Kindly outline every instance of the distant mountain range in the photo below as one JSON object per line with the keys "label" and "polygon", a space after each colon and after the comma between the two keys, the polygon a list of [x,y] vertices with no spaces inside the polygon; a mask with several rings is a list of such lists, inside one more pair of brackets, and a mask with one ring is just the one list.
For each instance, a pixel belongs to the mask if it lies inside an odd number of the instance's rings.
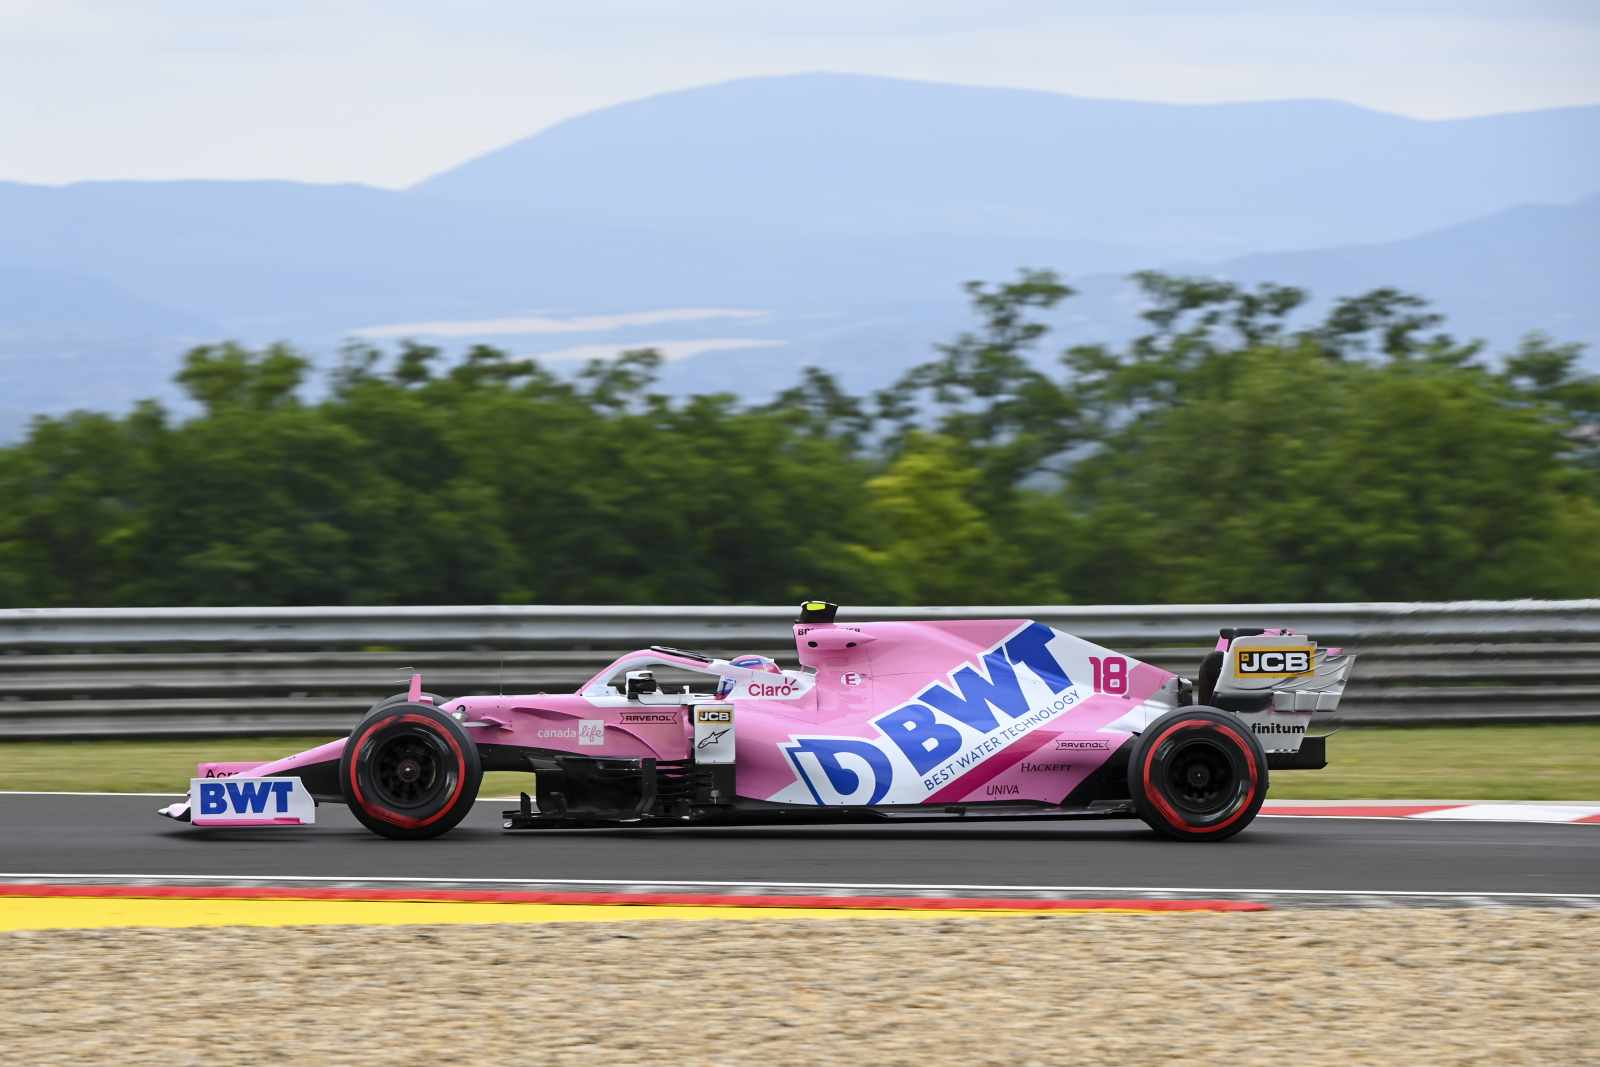
{"label": "distant mountain range", "polygon": [[[1529,330],[1540,329],[1558,340],[1588,343],[1588,365],[1600,372],[1600,303],[1593,295],[1600,286],[1600,197],[1599,193],[1569,205],[1515,207],[1468,222],[1395,241],[1290,252],[1263,253],[1207,263],[1177,261],[1158,265],[1175,273],[1205,274],[1249,286],[1268,281],[1301,286],[1312,296],[1296,320],[1303,325],[1325,313],[1335,299],[1390,284],[1426,296],[1448,317],[1443,328],[1458,338],[1483,338],[1494,355],[1511,349]],[[788,336],[786,348],[699,356],[672,363],[664,380],[682,392],[709,387],[732,358],[748,378],[781,377],[788,366],[812,364],[826,367],[857,391],[889,385],[906,367],[929,357],[932,344],[950,338],[971,323],[959,298],[881,305],[846,316],[784,316],[781,321],[744,324],[757,336]],[[1076,293],[1049,318],[1052,328],[1043,357],[1049,358],[1070,344],[1127,339],[1149,328],[1139,319],[1140,293],[1124,273],[1095,273],[1068,277]],[[1012,272],[998,271],[981,277],[998,280]]]}
{"label": "distant mountain range", "polygon": [[1323,100],[1195,106],[1085,99],[1044,92],[966,87],[844,75],[750,79],[647,98],[574,119],[428,179],[415,191],[459,200],[533,205],[566,217],[638,220],[693,219],[720,225],[746,223],[852,235],[937,233],[1095,241],[1159,254],[1215,257],[1257,250],[1391,239],[1486,214],[1520,202],[1564,202],[1595,191],[1600,161],[1600,108],[1577,108],[1449,121],[1419,121]]}
{"label": "distant mountain range", "polygon": [[283,182],[90,182],[54,188],[0,182],[0,435],[9,435],[29,412],[112,406],[162,391],[185,345],[224,338],[291,340],[323,353],[361,327],[694,308],[762,310],[762,317],[689,317],[641,325],[539,331],[504,323],[439,329],[454,344],[483,338],[519,351],[581,354],[645,342],[673,344],[672,387],[713,388],[731,372],[744,390],[779,389],[807,361],[837,368],[858,388],[886,382],[964,324],[961,280],[1006,278],[1022,265],[1057,267],[1082,289],[1057,320],[1065,335],[1117,340],[1133,329],[1135,305],[1121,274],[1140,267],[1166,267],[1306,285],[1325,299],[1389,284],[1433,297],[1459,334],[1481,334],[1502,345],[1535,326],[1567,339],[1600,341],[1594,301],[1600,224],[1600,106],[1433,122],[1318,101],[1199,106],[1150,104],[835,74],[745,80],[649,98],[578,117],[401,191]]}

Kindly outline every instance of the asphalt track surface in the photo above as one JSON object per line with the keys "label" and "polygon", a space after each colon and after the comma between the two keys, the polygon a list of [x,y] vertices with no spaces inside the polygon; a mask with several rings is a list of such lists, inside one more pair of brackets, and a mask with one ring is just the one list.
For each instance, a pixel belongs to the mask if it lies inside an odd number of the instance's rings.
{"label": "asphalt track surface", "polygon": [[1600,827],[1329,818],[1263,817],[1230,842],[1200,844],[1165,841],[1134,820],[895,822],[846,826],[564,830],[505,833],[500,828],[501,801],[480,801],[466,821],[443,839],[395,843],[369,834],[339,804],[320,805],[315,827],[260,830],[201,830],[156,816],[162,798],[138,795],[0,794],[0,879],[51,876],[169,878],[461,881],[758,886],[1064,888],[1117,890],[1409,894],[1577,894],[1600,902]]}

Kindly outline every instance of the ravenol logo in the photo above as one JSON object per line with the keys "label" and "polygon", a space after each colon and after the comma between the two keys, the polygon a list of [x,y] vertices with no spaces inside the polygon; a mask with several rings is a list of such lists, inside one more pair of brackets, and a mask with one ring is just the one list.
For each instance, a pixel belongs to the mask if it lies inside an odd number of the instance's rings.
{"label": "ravenol logo", "polygon": [[1315,646],[1294,647],[1258,648],[1242,648],[1235,651],[1235,672],[1237,676],[1264,677],[1290,677],[1312,672]]}
{"label": "ravenol logo", "polygon": [[[1056,632],[1044,624],[1033,622],[983,656],[980,665],[964,665],[951,675],[950,684],[934,683],[913,701],[875,718],[872,723],[895,748],[886,751],[878,741],[835,737],[802,737],[783,747],[817,804],[878,804],[888,793],[895,782],[894,755],[903,757],[927,791],[938,787],[1028,730],[1077,702],[1071,679],[1048,647]],[[1017,668],[1025,668],[1058,699],[1041,707],[1031,706]]]}
{"label": "ravenol logo", "polygon": [[236,781],[219,779],[205,781],[200,784],[198,794],[198,814],[205,816],[263,814],[286,814],[289,810],[290,797],[295,783],[289,779]]}

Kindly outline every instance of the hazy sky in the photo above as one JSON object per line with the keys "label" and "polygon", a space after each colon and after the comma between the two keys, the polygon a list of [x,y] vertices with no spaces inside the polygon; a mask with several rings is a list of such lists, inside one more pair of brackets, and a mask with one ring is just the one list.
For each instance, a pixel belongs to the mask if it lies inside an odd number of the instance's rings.
{"label": "hazy sky", "polygon": [[90,178],[285,178],[401,186],[578,113],[660,91],[751,75],[830,70],[1059,91],[1080,95],[1185,102],[1324,97],[1427,118],[1600,102],[1600,3],[1595,0],[984,0],[656,0],[0,0],[0,179],[55,183]]}

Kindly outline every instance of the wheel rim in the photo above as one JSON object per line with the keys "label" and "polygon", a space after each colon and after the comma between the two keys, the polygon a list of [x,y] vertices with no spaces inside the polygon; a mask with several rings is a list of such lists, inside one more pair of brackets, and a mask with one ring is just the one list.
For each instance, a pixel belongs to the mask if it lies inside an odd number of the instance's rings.
{"label": "wheel rim", "polygon": [[1202,820],[1225,814],[1236,801],[1244,783],[1231,753],[1215,740],[1205,737],[1191,737],[1175,740],[1166,758],[1165,791],[1173,804],[1186,814]]}
{"label": "wheel rim", "polygon": [[447,745],[435,731],[406,724],[387,730],[368,747],[367,776],[376,799],[386,807],[410,811],[431,808],[454,788],[456,773],[455,762]]}

